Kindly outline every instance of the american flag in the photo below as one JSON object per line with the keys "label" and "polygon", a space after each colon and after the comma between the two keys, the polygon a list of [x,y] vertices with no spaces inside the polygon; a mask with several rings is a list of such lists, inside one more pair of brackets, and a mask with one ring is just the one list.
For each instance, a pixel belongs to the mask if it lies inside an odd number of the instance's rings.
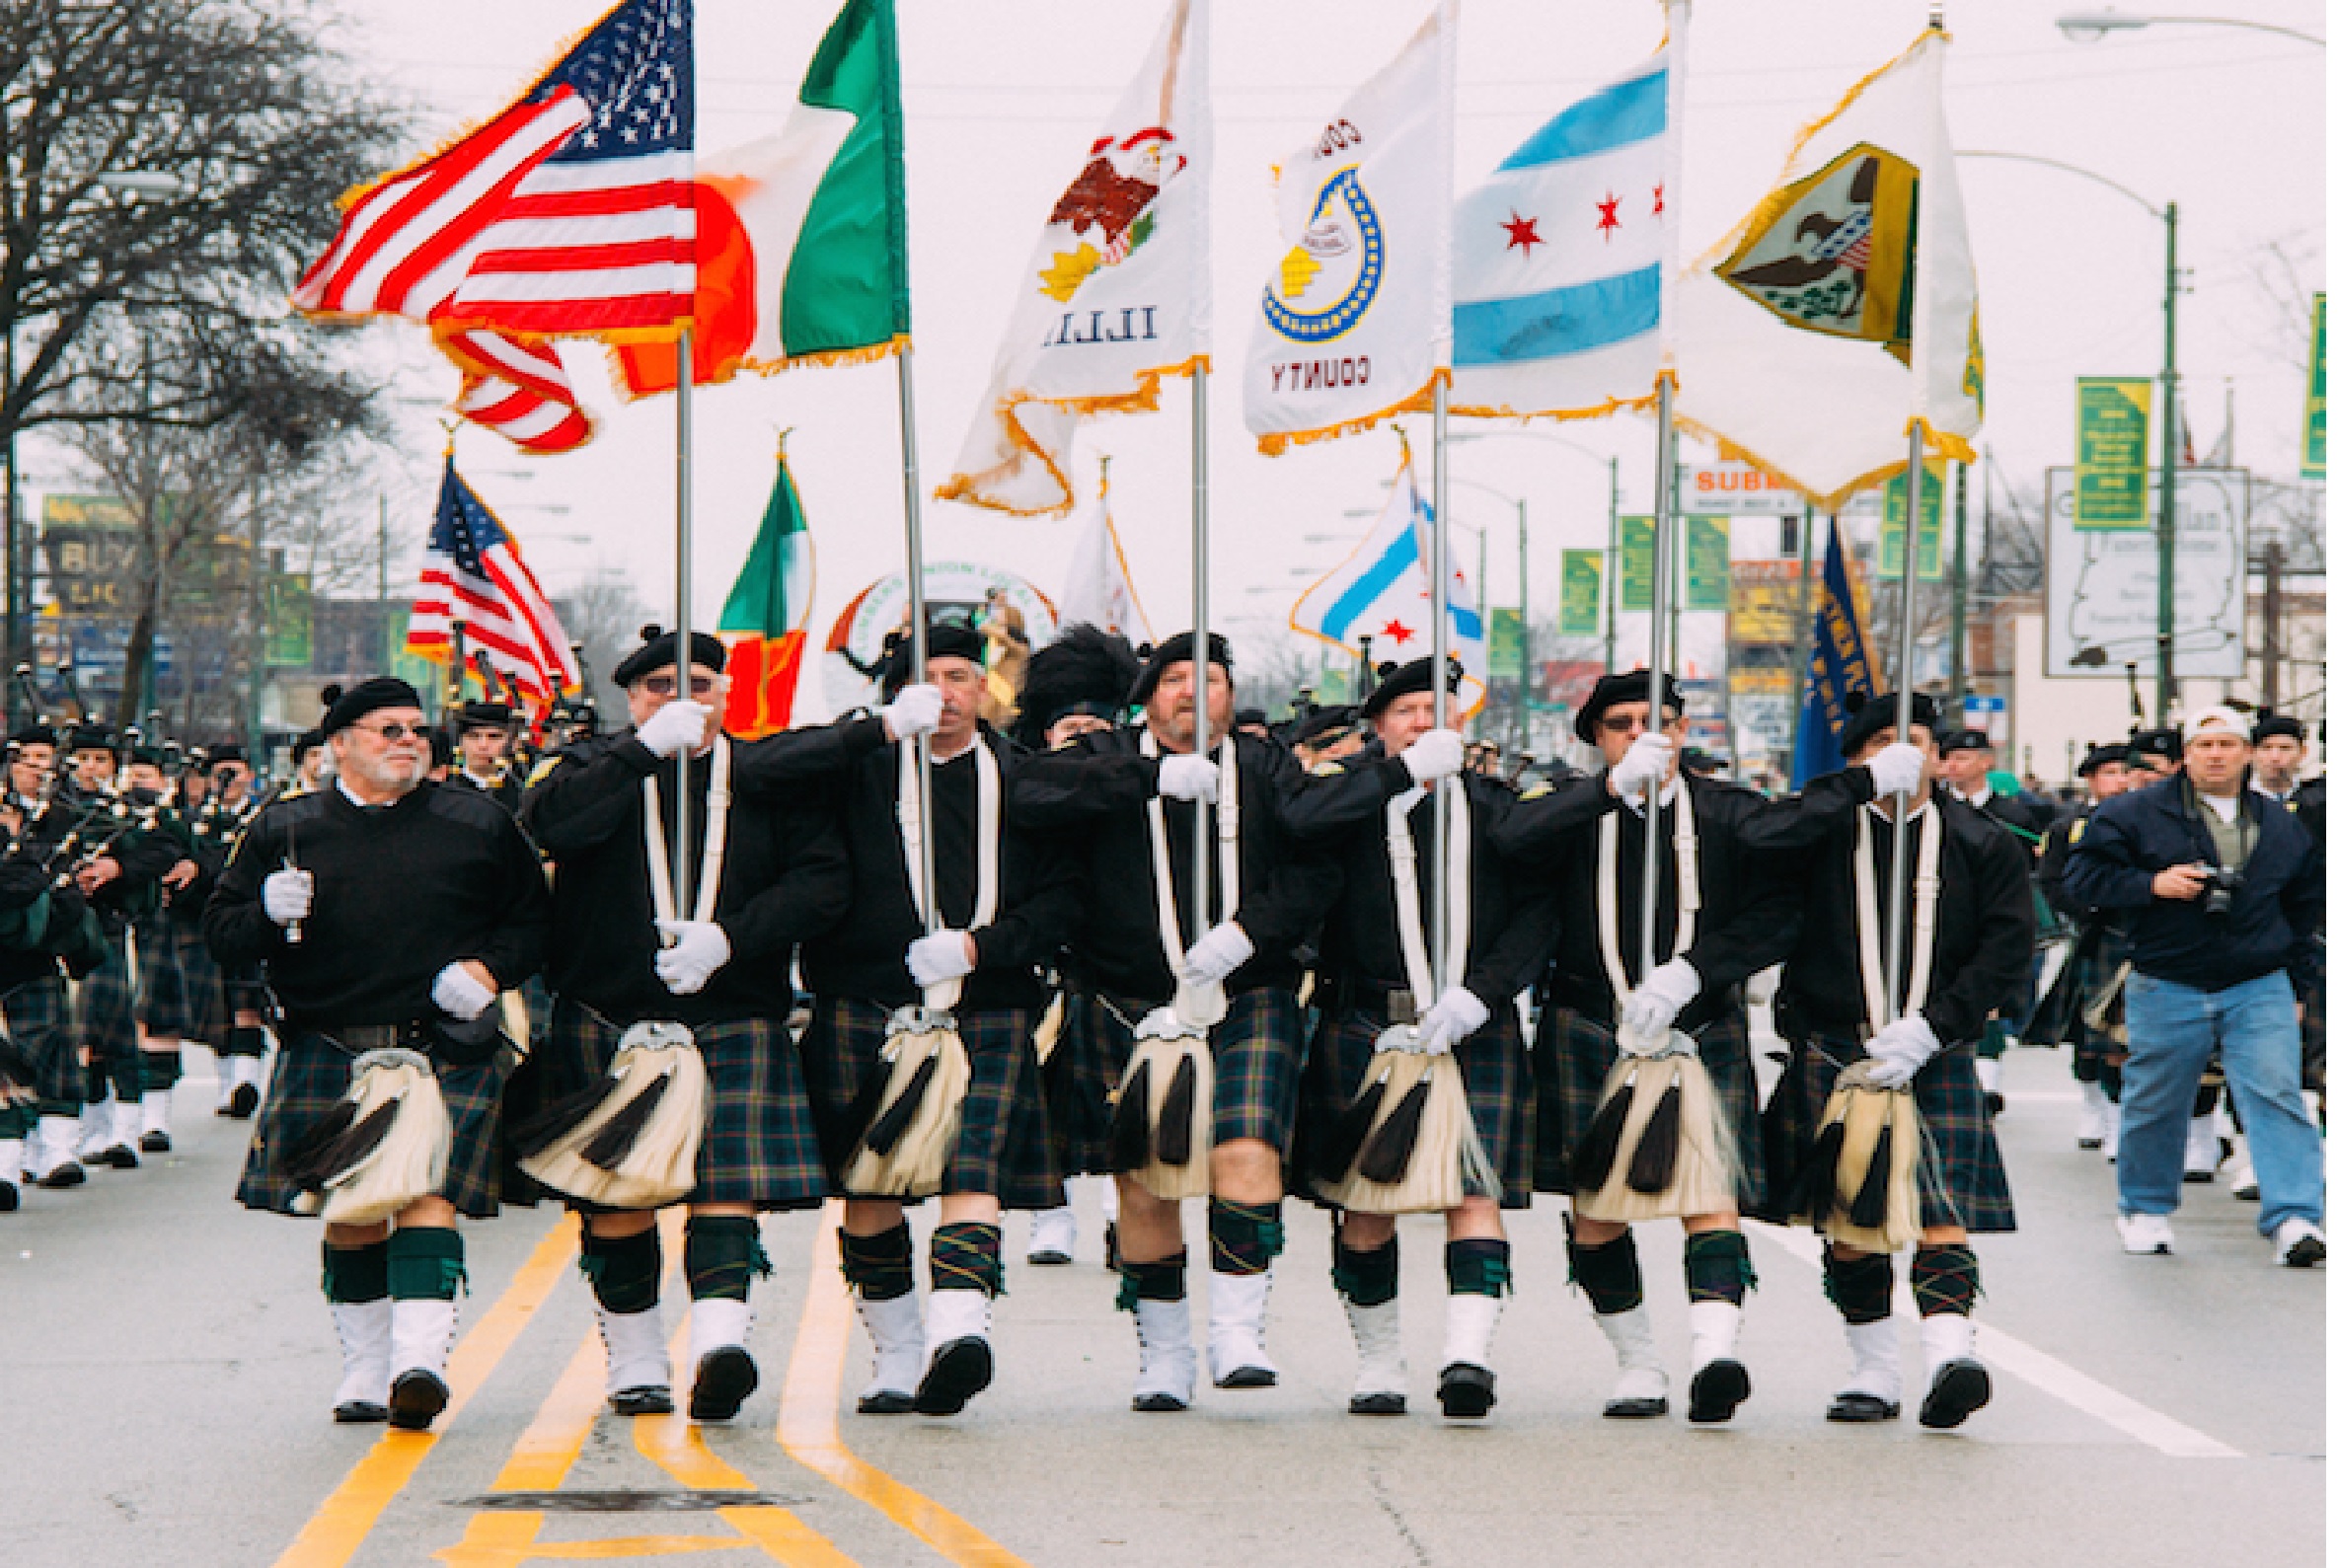
{"label": "american flag", "polygon": [[453,622],[464,622],[466,650],[483,652],[528,696],[542,702],[581,683],[581,675],[555,611],[520,558],[515,541],[457,473],[450,454],[406,638],[408,650],[443,661],[451,650]]}
{"label": "american flag", "polygon": [[574,449],[590,439],[595,426],[574,394],[554,343],[530,343],[502,334],[469,330],[440,339],[440,347],[463,373],[463,385],[454,405],[457,412],[505,436],[526,452],[550,455]]}
{"label": "american flag", "polygon": [[[533,397],[523,409],[466,380],[460,411],[511,434],[551,407],[573,417],[571,446],[590,434],[564,376],[508,377],[474,361],[510,361],[528,340],[569,336],[643,337],[668,334],[688,321],[695,290],[692,162],[695,120],[691,0],[623,0],[514,104],[446,150],[374,183],[350,201],[335,242],[294,290],[294,303],[314,317],[344,320],[391,314],[429,323],[467,376],[506,380]],[[508,335],[500,346],[482,334]]]}

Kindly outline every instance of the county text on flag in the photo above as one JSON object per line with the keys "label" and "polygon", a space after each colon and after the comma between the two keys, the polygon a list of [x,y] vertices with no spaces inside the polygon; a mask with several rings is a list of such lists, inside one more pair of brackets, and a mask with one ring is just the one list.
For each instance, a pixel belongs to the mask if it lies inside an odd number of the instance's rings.
{"label": "county text on flag", "polygon": [[441,663],[449,657],[454,623],[463,622],[466,648],[486,653],[495,669],[510,677],[529,698],[544,702],[581,683],[581,674],[553,607],[522,560],[515,541],[457,472],[450,451],[406,638],[408,650]]}

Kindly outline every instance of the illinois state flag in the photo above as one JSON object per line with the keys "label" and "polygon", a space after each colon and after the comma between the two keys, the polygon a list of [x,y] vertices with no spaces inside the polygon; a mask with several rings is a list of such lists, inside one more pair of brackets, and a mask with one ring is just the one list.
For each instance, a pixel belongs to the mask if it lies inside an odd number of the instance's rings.
{"label": "illinois state flag", "polygon": [[[1349,559],[1307,591],[1292,611],[1292,628],[1379,663],[1403,663],[1432,653],[1434,619],[1428,564],[1431,553],[1432,510],[1417,488],[1408,451],[1380,520]],[[1484,625],[1471,584],[1458,567],[1452,567],[1448,593],[1449,652],[1463,664],[1460,711],[1471,714],[1482,704],[1486,690],[1487,656]]]}
{"label": "illinois state flag", "polygon": [[[897,38],[892,0],[849,0],[824,36],[780,133],[700,161],[694,181],[697,210],[694,385],[718,384],[742,369],[769,372],[803,364],[848,362],[883,356],[908,337],[910,326]],[[633,395],[671,391],[676,383],[676,349],[669,343],[623,344],[616,351],[621,383]]]}
{"label": "illinois state flag", "polygon": [[1061,514],[1073,505],[1070,446],[1082,416],[1157,410],[1161,379],[1208,364],[1210,296],[1207,207],[1210,155],[1207,0],[1175,0],[1147,60],[1091,145],[1081,169],[1056,201],[1019,281],[1017,303],[985,398],[952,475],[937,494],[1020,515]]}
{"label": "illinois state flag", "polygon": [[1826,510],[1906,466],[1911,422],[1922,422],[1930,454],[1970,463],[1982,420],[1983,369],[1976,278],[1940,90],[1949,37],[1932,28],[1893,61],[1858,82],[1833,111],[1800,135],[1777,184],[1731,233],[1680,280],[1674,299],[1680,424],[1716,440],[1725,452],[1784,478]]}
{"label": "illinois state flag", "polygon": [[1453,89],[1456,21],[1453,0],[1444,0],[1401,54],[1328,118],[1312,140],[1285,160],[1278,173],[1277,202],[1284,248],[1261,293],[1245,373],[1245,420],[1262,450],[1272,456],[1297,443],[1357,432],[1395,412],[1428,408],[1435,380],[1452,362]]}
{"label": "illinois state flag", "polygon": [[755,539],[715,628],[725,642],[730,683],[724,717],[724,728],[736,737],[754,740],[787,728],[802,664],[814,573],[812,548],[800,502],[782,449],[775,482]]}

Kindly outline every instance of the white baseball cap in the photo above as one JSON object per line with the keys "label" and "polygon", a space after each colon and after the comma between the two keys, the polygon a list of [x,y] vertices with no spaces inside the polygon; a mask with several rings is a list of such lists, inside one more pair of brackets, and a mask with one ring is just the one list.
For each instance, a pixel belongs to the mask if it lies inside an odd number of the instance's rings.
{"label": "white baseball cap", "polygon": [[2246,742],[2251,731],[2247,721],[2236,709],[2219,703],[2197,709],[2186,717],[2183,727],[2183,738],[2186,745],[2204,733],[2219,731],[2231,734]]}

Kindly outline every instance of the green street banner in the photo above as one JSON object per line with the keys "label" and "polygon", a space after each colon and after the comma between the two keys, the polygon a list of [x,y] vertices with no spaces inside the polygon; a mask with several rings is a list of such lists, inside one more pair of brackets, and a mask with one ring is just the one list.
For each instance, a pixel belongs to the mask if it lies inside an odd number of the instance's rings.
{"label": "green street banner", "polygon": [[1493,675],[1515,674],[1520,663],[1522,641],[1520,617],[1515,607],[1497,607],[1490,608],[1488,615],[1488,670]]}
{"label": "green street banner", "polygon": [[1621,611],[1652,611],[1654,530],[1652,517],[1627,515],[1620,518]]}
{"label": "green street banner", "polygon": [[2312,306],[2310,366],[2304,416],[2300,474],[2306,478],[2323,478],[2326,473],[2326,293],[2315,293]]}
{"label": "green street banner", "polygon": [[1685,552],[1688,579],[1683,608],[1690,612],[1728,612],[1731,587],[1729,526],[1728,517],[1692,515],[1685,518]]}
{"label": "green street banner", "polygon": [[1605,553],[1598,550],[1570,550],[1562,552],[1561,607],[1559,629],[1562,635],[1596,635],[1601,632],[1605,561]]}
{"label": "green street banner", "polygon": [[277,573],[264,580],[265,618],[264,656],[265,664],[275,668],[304,669],[314,660],[312,581],[307,573]]}
{"label": "green street banner", "polygon": [[[1946,462],[1941,460],[1927,460],[1924,466],[1917,565],[1919,576],[1924,580],[1938,580],[1942,573],[1942,503],[1946,488]],[[1888,579],[1897,579],[1902,572],[1907,523],[1906,474],[1904,470],[1886,483],[1883,491],[1883,513],[1879,543],[1879,574]]]}
{"label": "green street banner", "polygon": [[2080,378],[2077,383],[2075,485],[2075,525],[2081,529],[2140,529],[2150,525],[2148,507],[2148,455],[2153,385],[2147,378]]}

